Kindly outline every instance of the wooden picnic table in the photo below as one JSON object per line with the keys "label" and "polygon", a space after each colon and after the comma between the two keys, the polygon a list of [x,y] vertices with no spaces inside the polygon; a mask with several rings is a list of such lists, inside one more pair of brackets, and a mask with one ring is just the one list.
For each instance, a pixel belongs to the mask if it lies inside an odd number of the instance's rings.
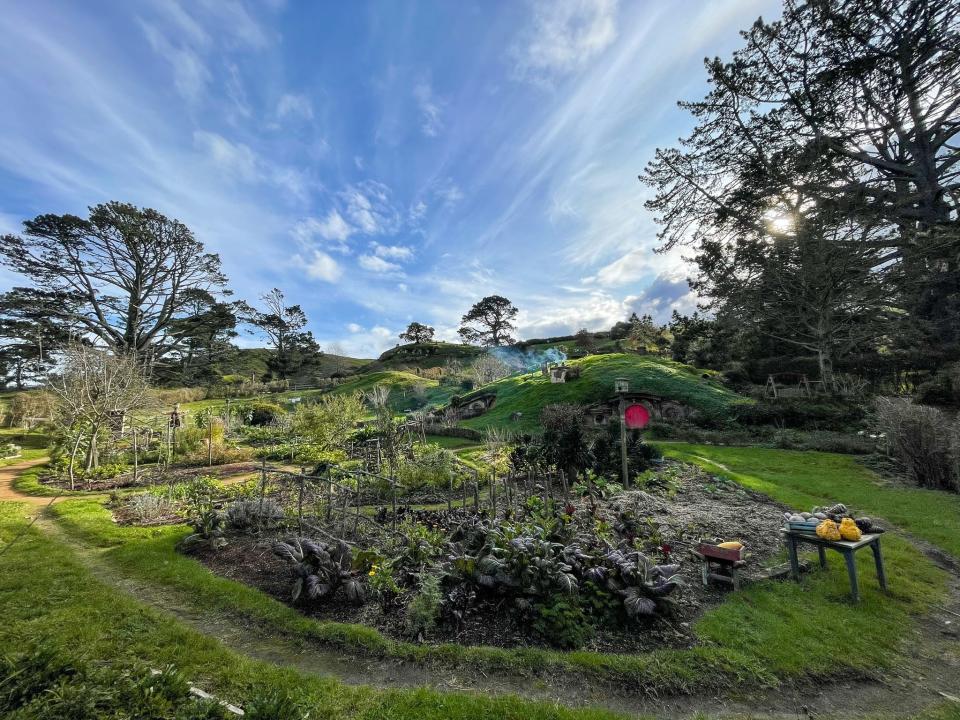
{"label": "wooden picnic table", "polygon": [[882,590],[887,590],[885,570],[880,544],[881,534],[863,534],[859,541],[833,541],[822,538],[813,533],[787,529],[782,529],[782,533],[785,537],[793,578],[799,582],[800,576],[800,569],[797,546],[803,542],[817,546],[820,566],[826,568],[826,549],[832,549],[844,556],[851,587],[851,592],[854,602],[859,602],[859,589],[855,553],[862,548],[869,547],[873,554],[879,585]]}

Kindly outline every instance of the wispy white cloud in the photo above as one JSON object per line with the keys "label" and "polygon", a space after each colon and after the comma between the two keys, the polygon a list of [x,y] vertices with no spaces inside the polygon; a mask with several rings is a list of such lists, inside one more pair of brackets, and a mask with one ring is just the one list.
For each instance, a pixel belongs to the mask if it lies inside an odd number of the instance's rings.
{"label": "wispy white cloud", "polygon": [[400,221],[399,212],[392,203],[390,190],[385,184],[374,181],[366,181],[348,187],[340,193],[340,198],[345,205],[345,212],[350,221],[359,231],[369,235],[391,234],[398,229]]}
{"label": "wispy white cloud", "polygon": [[212,78],[212,74],[199,54],[189,46],[173,43],[154,25],[147,22],[141,22],[142,29],[152,49],[170,65],[176,89],[187,101],[195,102],[204,95]]}
{"label": "wispy white cloud", "polygon": [[423,80],[414,85],[413,94],[420,112],[421,126],[422,133],[429,137],[435,137],[443,128],[442,113],[445,102],[436,96],[430,82]]}
{"label": "wispy white cloud", "polygon": [[319,250],[314,250],[309,258],[304,261],[298,257],[299,262],[304,262],[307,275],[311,278],[320,280],[331,283],[337,282],[341,277],[343,273],[341,266],[329,255]]}
{"label": "wispy white cloud", "polygon": [[580,70],[615,41],[618,33],[617,24],[618,0],[538,0],[534,5],[532,26],[524,35],[519,46],[515,51],[517,58],[516,72],[521,77],[539,82],[548,81],[558,76]]}
{"label": "wispy white cloud", "polygon": [[370,272],[381,274],[395,273],[401,270],[401,265],[386,260],[382,257],[378,255],[365,254],[358,257],[358,263],[361,268]]}
{"label": "wispy white cloud", "polygon": [[253,151],[245,144],[232,142],[220,135],[212,132],[198,130],[193,133],[194,145],[211,160],[223,173],[226,177],[251,182],[260,178],[258,167],[258,159]]}
{"label": "wispy white cloud", "polygon": [[375,255],[380,257],[403,262],[411,260],[414,254],[412,248],[408,246],[398,245],[382,245],[374,242],[373,247]]}
{"label": "wispy white cloud", "polygon": [[276,114],[279,119],[289,119],[312,120],[314,115],[312,103],[309,98],[301,94],[287,94],[282,95],[277,105]]}

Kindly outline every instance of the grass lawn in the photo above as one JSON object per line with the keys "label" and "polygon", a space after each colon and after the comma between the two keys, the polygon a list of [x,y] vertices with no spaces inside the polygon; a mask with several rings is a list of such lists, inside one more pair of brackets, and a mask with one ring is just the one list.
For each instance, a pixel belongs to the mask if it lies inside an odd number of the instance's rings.
{"label": "grass lawn", "polygon": [[709,472],[725,475],[745,486],[761,492],[801,510],[810,510],[812,506],[842,502],[863,514],[880,516],[958,558],[960,552],[960,495],[939,491],[900,486],[885,481],[850,455],[744,447],[694,445],[682,443],[655,443],[665,456],[700,464]]}
{"label": "grass lawn", "polygon": [[[198,685],[237,705],[279,691],[299,700],[312,711],[309,717],[414,719],[453,718],[510,718],[598,720],[615,717],[603,711],[563,709],[549,704],[523,701],[513,697],[495,698],[422,689],[386,691],[353,686],[246,658],[225,648],[219,642],[190,629],[170,617],[153,610],[93,578],[66,547],[32,527],[0,561],[0,611],[5,621],[0,625],[0,648],[24,650],[42,644],[55,650],[59,656],[122,666],[143,661],[158,669],[172,663]],[[0,548],[25,529],[24,507],[17,503],[0,503]]]}
{"label": "grass lawn", "polygon": [[[493,392],[498,396],[494,407],[483,415],[463,422],[464,426],[480,429],[493,425],[521,432],[534,432],[539,426],[539,413],[545,405],[562,402],[588,404],[603,401],[613,396],[615,378],[628,378],[632,391],[656,394],[708,412],[721,412],[735,403],[749,401],[729,391],[714,380],[703,378],[701,372],[692,367],[661,358],[628,354],[593,355],[570,361],[569,365],[581,368],[581,377],[563,384],[553,384],[538,371],[504,378],[464,396],[465,400],[480,393]],[[520,421],[511,421],[510,417],[515,412],[522,412]]]}
{"label": "grass lawn", "polygon": [[18,445],[22,448],[19,456],[12,458],[0,458],[0,467],[25,461],[42,458],[46,455],[49,440],[46,434],[42,432],[30,432],[17,428],[1,428],[0,433],[0,446],[9,442]]}

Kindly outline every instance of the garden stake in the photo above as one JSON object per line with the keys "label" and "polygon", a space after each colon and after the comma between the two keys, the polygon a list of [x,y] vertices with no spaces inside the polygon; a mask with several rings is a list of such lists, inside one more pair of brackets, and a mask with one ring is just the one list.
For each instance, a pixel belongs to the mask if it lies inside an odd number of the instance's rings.
{"label": "garden stake", "polygon": [[453,475],[451,472],[448,477],[448,494],[447,499],[448,513],[452,511],[452,506],[454,489],[453,484]]}
{"label": "garden stake", "polygon": [[260,528],[262,531],[263,517],[263,506],[267,479],[266,462],[266,458],[262,459],[261,472],[260,495],[258,523],[260,524]]}
{"label": "garden stake", "polygon": [[298,502],[297,506],[298,516],[298,534],[302,535],[303,531],[303,504],[304,482],[304,472],[301,468],[301,473],[298,479]]}

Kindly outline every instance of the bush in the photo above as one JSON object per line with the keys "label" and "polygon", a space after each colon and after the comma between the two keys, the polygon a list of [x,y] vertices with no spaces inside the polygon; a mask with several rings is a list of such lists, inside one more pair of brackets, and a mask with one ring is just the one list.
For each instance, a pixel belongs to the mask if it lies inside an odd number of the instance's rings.
{"label": "bush", "polygon": [[593,629],[585,612],[577,603],[564,596],[554,596],[549,602],[534,605],[535,618],[532,624],[533,632],[544,640],[561,649],[576,649],[584,645],[593,633]]}
{"label": "bush", "polygon": [[285,410],[280,406],[270,402],[261,401],[247,404],[242,407],[242,415],[246,424],[259,427],[273,424],[286,414]]}
{"label": "bush", "polygon": [[225,513],[225,519],[228,526],[232,529],[242,532],[251,532],[271,528],[284,517],[283,508],[274,500],[270,498],[261,499],[242,499],[234,502],[227,507]]}
{"label": "bush", "polygon": [[171,406],[180,403],[185,403],[196,402],[207,398],[207,389],[200,387],[187,387],[183,388],[159,389],[153,391],[154,396],[160,405]]}
{"label": "bush", "polygon": [[823,399],[786,398],[760,400],[752,404],[735,405],[735,418],[739,423],[750,426],[771,425],[795,429],[818,430],[845,430],[862,422],[865,416],[865,408],[857,403]]}
{"label": "bush", "polygon": [[876,405],[877,426],[888,449],[904,468],[908,477],[920,486],[960,492],[960,419],[952,419],[936,408],[914,404],[908,400],[899,398],[878,398]]}
{"label": "bush", "polygon": [[960,363],[954,363],[943,368],[930,380],[920,385],[917,391],[917,402],[926,405],[939,405],[953,407],[960,405]]}
{"label": "bush", "polygon": [[411,636],[420,637],[429,632],[435,627],[438,619],[443,598],[440,589],[440,577],[432,573],[427,573],[422,577],[420,591],[409,604],[406,611],[407,630]]}
{"label": "bush", "polygon": [[141,524],[154,522],[171,514],[174,508],[168,497],[148,492],[131,495],[127,499],[127,506],[133,514],[137,522]]}

